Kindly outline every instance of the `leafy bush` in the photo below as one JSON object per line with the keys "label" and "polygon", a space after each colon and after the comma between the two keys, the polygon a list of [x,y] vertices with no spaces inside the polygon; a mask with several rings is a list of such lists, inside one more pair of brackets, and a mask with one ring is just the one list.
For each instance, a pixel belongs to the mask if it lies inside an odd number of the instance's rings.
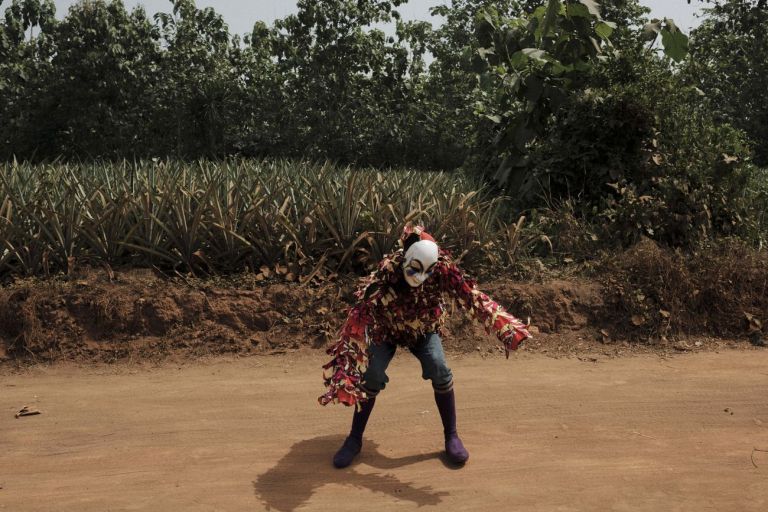
{"label": "leafy bush", "polygon": [[705,6],[706,16],[699,27],[692,32],[691,53],[692,58],[687,61],[684,69],[685,77],[704,91],[707,107],[719,121],[728,123],[744,131],[754,143],[755,161],[762,166],[768,165],[768,97],[765,93],[765,85],[768,80],[768,37],[765,30],[768,25],[768,4],[763,0],[713,0]]}
{"label": "leafy bush", "polygon": [[534,148],[528,186],[549,198],[561,199],[573,197],[578,216],[603,220],[606,233],[613,233],[612,239],[628,246],[645,236],[671,245],[692,247],[700,240],[719,235],[743,235],[759,244],[765,233],[765,172],[750,163],[751,151],[744,133],[719,122],[701,104],[700,91],[686,84],[662,62],[652,56],[645,56],[643,70],[636,81],[591,89],[576,97],[565,106],[546,137]]}

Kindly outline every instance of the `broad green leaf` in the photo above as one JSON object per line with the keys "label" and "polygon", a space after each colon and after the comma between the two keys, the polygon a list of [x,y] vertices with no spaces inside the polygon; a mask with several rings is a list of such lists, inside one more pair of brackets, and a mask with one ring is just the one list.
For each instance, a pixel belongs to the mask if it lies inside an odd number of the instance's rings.
{"label": "broad green leaf", "polygon": [[580,3],[574,4],[567,4],[567,15],[570,16],[582,17],[584,18],[591,19],[592,15],[589,10],[585,5]]}
{"label": "broad green leaf", "polygon": [[480,18],[486,23],[489,25],[492,30],[495,30],[496,28],[493,17],[489,11],[483,10],[480,14]]}
{"label": "broad green leaf", "polygon": [[526,48],[520,51],[529,58],[543,63],[553,61],[552,57],[545,51],[540,49],[534,48]]}
{"label": "broad green leaf", "polygon": [[518,69],[524,66],[528,62],[529,58],[524,49],[520,51],[516,52],[509,58],[509,63],[514,69]]}
{"label": "broad green leaf", "polygon": [[688,37],[673,25],[671,27],[667,26],[661,32],[663,45],[665,54],[677,62],[682,61],[686,56],[688,52]]}
{"label": "broad green leaf", "polygon": [[485,59],[488,55],[494,55],[495,53],[494,49],[492,48],[478,48],[477,52],[479,56]]}
{"label": "broad green leaf", "polygon": [[664,18],[664,22],[667,28],[672,32],[680,31],[673,19],[669,18]]}
{"label": "broad green leaf", "polygon": [[543,5],[535,9],[531,16],[532,17],[538,19],[539,21],[543,21],[546,16],[548,6]]}
{"label": "broad green leaf", "polygon": [[554,76],[558,76],[571,70],[571,66],[564,66],[560,61],[554,60],[550,63],[551,67],[551,71]]}
{"label": "broad green leaf", "polygon": [[600,9],[597,1],[593,0],[579,0],[581,4],[585,5],[591,14],[599,19],[601,19]]}
{"label": "broad green leaf", "polygon": [[547,36],[554,26],[557,15],[560,10],[562,6],[560,0],[549,0],[547,7],[546,14],[542,24],[541,35],[543,37]]}
{"label": "broad green leaf", "polygon": [[609,39],[614,30],[615,25],[611,27],[611,24],[604,22],[599,22],[595,27],[595,31],[602,39],[607,40]]}

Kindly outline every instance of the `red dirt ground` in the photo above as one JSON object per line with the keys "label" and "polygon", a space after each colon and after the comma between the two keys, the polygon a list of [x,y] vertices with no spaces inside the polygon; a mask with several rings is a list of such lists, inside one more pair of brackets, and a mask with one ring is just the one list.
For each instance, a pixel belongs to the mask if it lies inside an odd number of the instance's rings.
{"label": "red dirt ground", "polygon": [[[768,509],[768,452],[768,393],[768,350],[748,349],[660,357],[652,354],[608,359],[597,353],[559,359],[523,352],[505,360],[502,354],[486,359],[475,354],[448,357],[456,380],[459,431],[471,455],[468,464],[459,470],[446,464],[442,456],[442,431],[429,384],[422,381],[417,360],[405,352],[399,353],[389,370],[390,384],[376,402],[360,457],[346,470],[334,470],[330,460],[348,430],[352,410],[338,406],[319,407],[315,398],[323,391],[319,368],[325,358],[319,351],[303,350],[278,356],[224,357],[151,367],[137,364],[43,365],[0,373],[0,508],[7,512],[200,511],[276,511],[283,512],[369,510],[556,511],[718,511],[762,512]],[[14,419],[14,413],[25,404],[40,410],[40,415]]]}
{"label": "red dirt ground", "polygon": [[[439,420],[428,385],[419,378],[418,363],[404,351],[392,362],[390,385],[376,405],[363,454],[351,468],[337,472],[329,462],[349,426],[350,409],[318,406],[315,398],[323,392],[320,367],[327,359],[321,349],[334,339],[355,284],[348,280],[304,287],[285,282],[225,281],[162,278],[149,271],[108,272],[89,270],[67,279],[21,281],[0,289],[0,507],[12,512],[134,510],[406,510],[637,511],[766,510],[768,455],[768,350],[750,345],[746,327],[742,337],[621,340],[626,315],[602,284],[573,278],[522,284],[501,277],[480,286],[519,317],[531,316],[535,336],[506,362],[496,340],[458,314],[446,324],[445,345],[456,380],[460,430],[472,456],[467,466],[457,471],[443,461]],[[13,418],[24,404],[42,411],[41,415]]]}

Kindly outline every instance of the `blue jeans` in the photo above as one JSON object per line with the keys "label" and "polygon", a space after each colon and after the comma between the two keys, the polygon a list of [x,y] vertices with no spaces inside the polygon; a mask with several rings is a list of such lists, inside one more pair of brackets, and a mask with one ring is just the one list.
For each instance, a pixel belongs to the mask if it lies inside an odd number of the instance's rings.
{"label": "blue jeans", "polygon": [[[450,392],[453,386],[452,372],[446,363],[440,336],[435,333],[425,335],[416,345],[409,348],[413,355],[419,359],[422,367],[422,379],[431,380],[434,390],[439,393]],[[397,346],[387,342],[378,344],[371,344],[369,348],[369,363],[366,371],[363,376],[362,388],[372,397],[384,389],[389,379],[385,372],[396,351]]]}

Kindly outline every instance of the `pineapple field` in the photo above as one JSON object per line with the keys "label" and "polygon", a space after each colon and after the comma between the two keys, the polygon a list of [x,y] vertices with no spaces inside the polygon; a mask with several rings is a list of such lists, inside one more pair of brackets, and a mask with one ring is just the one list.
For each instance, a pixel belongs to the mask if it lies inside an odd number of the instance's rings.
{"label": "pineapple field", "polygon": [[[655,350],[707,350],[738,341],[742,346],[761,345],[768,269],[765,258],[737,242],[714,245],[687,257],[647,240],[623,252],[605,251],[604,234],[587,228],[566,211],[533,211],[527,216],[516,216],[510,199],[461,174],[394,170],[385,172],[309,162],[232,160],[191,163],[156,161],[114,164],[44,165],[11,164],[0,167],[0,225],[3,243],[0,273],[5,284],[0,291],[0,357],[32,361],[65,359],[115,361],[177,354],[268,353],[304,347],[321,348],[332,341],[353,299],[356,278],[373,271],[381,257],[393,249],[406,223],[424,224],[464,267],[481,278],[484,289],[517,315],[530,318],[539,335],[529,348],[562,355],[598,345],[612,353]],[[478,327],[457,315],[449,325],[448,346],[464,352],[502,350]]]}

